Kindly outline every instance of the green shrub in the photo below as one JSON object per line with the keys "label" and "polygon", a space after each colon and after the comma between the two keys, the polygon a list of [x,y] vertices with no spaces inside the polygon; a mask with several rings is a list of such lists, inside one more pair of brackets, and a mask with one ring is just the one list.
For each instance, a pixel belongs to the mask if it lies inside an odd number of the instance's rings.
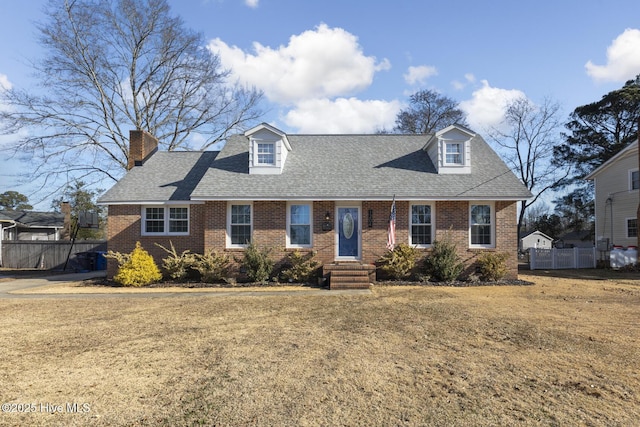
{"label": "green shrub", "polygon": [[405,243],[401,243],[392,250],[387,251],[378,261],[378,265],[380,265],[381,270],[396,280],[403,279],[409,277],[416,264],[416,260],[418,256],[419,252],[416,248]]}
{"label": "green shrub", "polygon": [[307,283],[311,282],[318,269],[319,263],[313,259],[315,252],[311,252],[303,253],[297,249],[291,252],[288,252],[281,274],[282,278],[290,282],[303,283]]}
{"label": "green shrub", "polygon": [[113,277],[116,282],[124,286],[141,286],[150,284],[161,280],[162,276],[154,260],[148,252],[141,247],[140,242],[136,242],[136,246],[127,259],[119,268],[117,274]]}
{"label": "green shrub", "polygon": [[116,252],[111,250],[110,250],[105,254],[105,258],[113,259],[117,261],[118,266],[121,266],[130,260],[131,254]]}
{"label": "green shrub", "polygon": [[172,242],[170,242],[171,249],[168,249],[158,243],[154,243],[170,255],[162,260],[162,267],[166,275],[173,280],[178,280],[187,278],[196,261],[195,256],[188,250],[183,251],[181,254],[178,254]]}
{"label": "green shrub", "polygon": [[464,269],[464,266],[456,252],[456,245],[446,236],[441,240],[434,240],[431,253],[425,258],[423,266],[426,273],[432,278],[438,281],[442,281],[447,282],[456,280]]}
{"label": "green shrub", "polygon": [[227,279],[231,260],[228,255],[211,250],[210,250],[204,254],[195,254],[195,261],[192,268],[196,270],[200,273],[202,281],[209,283],[219,282]]}
{"label": "green shrub", "polygon": [[261,250],[256,247],[252,242],[245,250],[243,258],[239,261],[245,270],[250,281],[257,282],[266,283],[271,275],[274,267],[274,263],[269,256],[271,249],[265,248]]}
{"label": "green shrub", "polygon": [[502,279],[507,273],[506,261],[510,254],[503,252],[483,252],[478,256],[477,261],[479,266],[481,279],[485,281],[496,281]]}

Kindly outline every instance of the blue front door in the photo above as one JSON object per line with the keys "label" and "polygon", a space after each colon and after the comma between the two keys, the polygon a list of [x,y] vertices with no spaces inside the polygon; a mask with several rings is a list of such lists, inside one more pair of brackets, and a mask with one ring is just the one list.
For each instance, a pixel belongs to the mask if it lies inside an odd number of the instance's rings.
{"label": "blue front door", "polygon": [[338,224],[337,231],[338,241],[337,248],[338,258],[358,260],[360,256],[360,234],[359,207],[338,207],[337,212]]}

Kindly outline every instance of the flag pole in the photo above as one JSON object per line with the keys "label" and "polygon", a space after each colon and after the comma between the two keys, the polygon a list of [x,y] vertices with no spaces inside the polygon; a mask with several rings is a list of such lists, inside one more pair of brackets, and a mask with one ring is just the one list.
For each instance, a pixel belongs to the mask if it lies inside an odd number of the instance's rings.
{"label": "flag pole", "polygon": [[388,226],[388,237],[386,246],[388,250],[393,251],[395,247],[396,241],[396,212],[395,197],[395,193],[392,202],[391,209]]}

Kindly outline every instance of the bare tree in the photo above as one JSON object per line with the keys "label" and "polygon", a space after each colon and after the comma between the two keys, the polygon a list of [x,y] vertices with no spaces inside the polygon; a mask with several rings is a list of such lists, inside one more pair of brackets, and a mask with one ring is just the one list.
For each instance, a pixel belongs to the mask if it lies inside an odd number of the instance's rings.
{"label": "bare tree", "polygon": [[17,88],[1,91],[1,101],[10,107],[0,111],[0,120],[3,134],[25,135],[12,148],[33,166],[30,179],[43,179],[51,194],[57,192],[69,182],[80,179],[88,183],[108,178],[115,180],[121,176],[128,163],[129,149],[128,138],[130,129],[143,129],[156,136],[165,150],[205,149],[225,139],[229,133],[238,131],[254,123],[260,114],[256,107],[261,98],[261,92],[229,84],[229,71],[222,68],[218,57],[206,49],[203,35],[187,29],[180,18],[172,15],[166,0],[50,0],[45,9],[49,21],[38,25],[40,43],[44,48],[45,56],[33,65],[40,86],[32,91]]}
{"label": "bare tree", "polygon": [[464,111],[458,108],[458,104],[452,99],[431,90],[422,90],[415,93],[410,96],[410,106],[406,109],[399,112],[396,118],[396,125],[394,130],[401,133],[424,134],[431,133],[445,128],[455,123],[465,125],[466,123]]}
{"label": "bare tree", "polygon": [[518,235],[520,234],[528,208],[538,201],[544,193],[556,188],[570,175],[571,168],[565,168],[559,169],[551,164],[554,152],[554,147],[560,143],[561,136],[560,105],[546,98],[541,105],[537,105],[525,98],[518,98],[511,102],[507,107],[504,120],[499,128],[494,128],[489,134],[489,138],[499,147],[499,151],[508,165],[533,195],[533,199],[521,201],[518,219]]}

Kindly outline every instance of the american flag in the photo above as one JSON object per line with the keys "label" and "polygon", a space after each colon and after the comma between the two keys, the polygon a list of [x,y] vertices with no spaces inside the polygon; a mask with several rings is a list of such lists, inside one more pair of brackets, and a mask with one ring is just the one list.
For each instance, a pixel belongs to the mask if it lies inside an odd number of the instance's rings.
{"label": "american flag", "polygon": [[391,208],[391,211],[389,219],[388,230],[388,234],[387,249],[393,251],[395,247],[396,241],[396,215],[395,196],[394,196]]}

